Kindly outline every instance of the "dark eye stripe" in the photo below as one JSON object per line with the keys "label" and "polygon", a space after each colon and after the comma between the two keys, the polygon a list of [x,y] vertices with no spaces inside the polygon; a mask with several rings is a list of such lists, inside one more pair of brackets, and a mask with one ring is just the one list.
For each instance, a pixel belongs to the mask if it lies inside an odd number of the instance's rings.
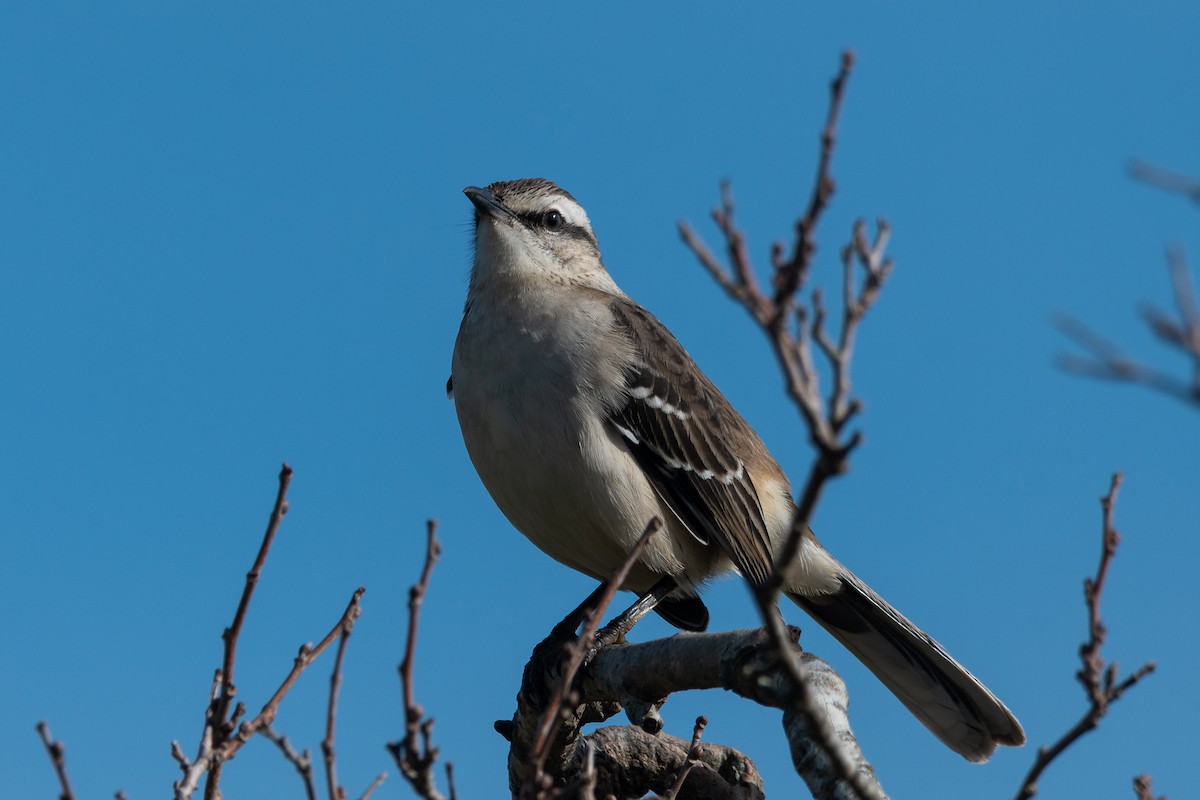
{"label": "dark eye stripe", "polygon": [[[585,228],[568,221],[566,217],[562,217],[562,226],[553,233],[557,235],[580,239],[589,242],[598,249],[598,245],[593,234]],[[524,213],[517,215],[527,227],[545,230],[542,213]]]}

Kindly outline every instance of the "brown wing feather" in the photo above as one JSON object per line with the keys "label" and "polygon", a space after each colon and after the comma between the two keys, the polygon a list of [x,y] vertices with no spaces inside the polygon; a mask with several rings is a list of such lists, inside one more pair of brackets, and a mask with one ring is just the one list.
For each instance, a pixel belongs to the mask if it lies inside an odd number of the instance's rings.
{"label": "brown wing feather", "polygon": [[640,359],[626,371],[626,403],[610,412],[609,421],[617,428],[661,497],[699,541],[718,544],[751,582],[761,583],[769,576],[772,566],[767,530],[757,491],[733,445],[755,435],[730,406],[717,388],[700,371],[685,350],[663,325],[644,309],[623,300],[612,304],[613,317],[629,336]]}

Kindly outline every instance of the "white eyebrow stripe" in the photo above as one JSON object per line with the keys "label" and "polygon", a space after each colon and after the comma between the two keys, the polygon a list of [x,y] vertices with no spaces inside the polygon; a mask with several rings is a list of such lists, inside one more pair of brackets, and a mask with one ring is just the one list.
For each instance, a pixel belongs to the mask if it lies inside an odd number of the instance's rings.
{"label": "white eyebrow stripe", "polygon": [[557,210],[564,218],[566,223],[591,230],[590,222],[584,209],[577,203],[566,197],[559,196],[554,198],[552,202],[547,205],[543,213],[552,209]]}

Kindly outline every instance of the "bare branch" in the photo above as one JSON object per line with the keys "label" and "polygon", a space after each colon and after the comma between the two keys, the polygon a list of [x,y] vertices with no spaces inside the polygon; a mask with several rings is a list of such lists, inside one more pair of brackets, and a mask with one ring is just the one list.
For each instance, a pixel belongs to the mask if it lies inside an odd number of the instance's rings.
{"label": "bare branch", "polygon": [[330,681],[330,692],[327,710],[326,735],[321,745],[327,780],[327,789],[330,800],[345,800],[345,790],[338,784],[336,774],[335,732],[338,695],[342,680],[342,670],[345,650],[352,631],[353,621],[348,625],[340,638]]}
{"label": "bare branch", "polygon": [[281,702],[306,668],[314,661],[336,640],[352,631],[355,622],[361,613],[361,599],[366,589],[360,586],[354,593],[340,620],[315,647],[306,644],[301,647],[297,656],[294,660],[292,669],[271,698],[255,718],[240,725],[237,732],[216,755],[218,761],[228,760],[255,734],[273,722]]}
{"label": "bare branch", "polygon": [[298,772],[304,785],[307,800],[317,800],[317,793],[310,750],[306,749],[302,752],[297,752],[293,747],[286,736],[280,734],[269,725],[263,728],[261,732],[263,736],[275,744],[280,750],[284,757]]}
{"label": "bare branch", "polygon": [[807,277],[816,250],[815,233],[822,214],[833,194],[836,186],[831,173],[832,156],[836,142],[837,127],[846,85],[854,62],[853,52],[843,51],[839,72],[830,84],[830,102],[825,126],[821,133],[819,162],[815,181],[807,210],[796,224],[796,235],[792,256],[786,260],[782,260],[782,247],[776,246],[773,261],[775,269],[774,282],[775,292],[773,300],[774,314],[771,327],[779,329],[783,326],[798,292]]}
{"label": "bare branch", "polygon": [[[597,777],[595,797],[642,797],[648,792],[668,792],[677,774],[686,764],[690,749],[689,741],[664,733],[650,734],[637,726],[610,726],[601,728],[584,738],[584,745],[594,748]],[[761,777],[752,762],[736,749],[706,742],[699,752],[681,797],[711,800],[761,800],[764,796]]]}
{"label": "bare branch", "polygon": [[418,583],[410,588],[408,605],[409,623],[404,657],[398,669],[402,686],[405,717],[405,736],[400,740],[386,745],[403,776],[419,797],[429,800],[446,800],[436,786],[434,768],[440,751],[432,745],[433,719],[425,719],[424,708],[415,701],[413,675],[420,611],[434,566],[439,558],[441,547],[436,535],[437,521],[427,520],[427,543],[425,560]]}
{"label": "bare branch", "polygon": [[855,800],[863,796],[861,787],[866,785],[872,797],[887,798],[884,791],[851,730],[848,712],[849,694],[844,682],[829,664],[807,652],[802,659],[806,669],[806,679],[813,696],[813,701],[822,711],[819,719],[829,727],[829,739],[838,744],[837,755],[848,762],[854,776],[854,782],[844,779],[846,767],[832,760],[828,749],[817,745],[818,741],[809,727],[812,718],[806,714],[786,711],[783,721],[794,766],[815,798],[838,800]]}
{"label": "bare branch", "polygon": [[701,736],[708,723],[707,717],[701,716],[696,718],[691,744],[688,750],[685,766],[679,771],[678,776],[664,800],[675,800],[685,781],[702,754]]}
{"label": "bare branch", "polygon": [[1156,797],[1153,791],[1150,774],[1143,774],[1134,778],[1133,784],[1137,800],[1166,800],[1166,797]]}
{"label": "bare branch", "polygon": [[1108,492],[1101,500],[1102,512],[1102,547],[1096,574],[1084,580],[1084,593],[1088,616],[1088,639],[1080,646],[1081,668],[1076,674],[1087,696],[1089,707],[1079,721],[1051,746],[1039,748],[1037,756],[1016,795],[1018,800],[1028,800],[1036,795],[1040,776],[1058,756],[1085,734],[1097,728],[1111,705],[1155,668],[1154,662],[1148,662],[1124,679],[1117,682],[1115,664],[1106,664],[1100,651],[1108,633],[1100,615],[1100,603],[1110,567],[1120,539],[1113,523],[1113,515],[1118,492],[1122,479],[1121,473],[1115,473]]}
{"label": "bare branch", "polygon": [[1129,166],[1129,175],[1135,179],[1150,185],[1156,186],[1165,190],[1181,194],[1196,203],[1200,203],[1200,180],[1190,176],[1159,167],[1142,160],[1135,160]]}
{"label": "bare branch", "polygon": [[[341,618],[316,647],[306,644],[301,647],[290,672],[255,719],[237,725],[235,734],[218,743],[215,733],[220,729],[207,718],[197,758],[189,762],[176,741],[172,743],[172,755],[179,764],[185,776],[173,786],[176,800],[187,800],[196,789],[200,778],[207,773],[205,792],[213,791],[215,797],[219,797],[219,790],[215,785],[213,776],[219,766],[232,758],[250,738],[272,724],[283,699],[304,671],[335,640],[350,631],[361,612],[361,598],[366,590],[360,586],[355,592]],[[215,679],[212,696],[214,700],[220,695],[221,673],[218,669]],[[243,715],[244,709],[239,703],[229,721],[234,724]]]}
{"label": "bare branch", "polygon": [[[1064,371],[1095,378],[1139,384],[1176,398],[1200,410],[1200,306],[1185,253],[1180,246],[1169,247],[1166,254],[1177,317],[1173,317],[1155,306],[1145,304],[1139,312],[1143,320],[1156,337],[1187,357],[1190,362],[1190,375],[1185,381],[1141,363],[1123,354],[1117,347],[1072,318],[1063,315],[1055,321],[1056,327],[1087,351],[1087,356],[1068,354],[1058,356],[1057,363]],[[1129,169],[1133,177],[1169,190],[1182,193],[1200,203],[1200,181],[1141,162],[1135,162]]]}
{"label": "bare branch", "polygon": [[[386,771],[376,776],[376,777],[363,793],[359,796],[359,800],[368,800],[375,790],[379,788],[385,780],[387,776]],[[453,800],[453,792],[451,795],[451,800]]]}
{"label": "bare branch", "polygon": [[217,669],[214,673],[213,681],[209,694],[209,701],[206,706],[206,716],[195,761],[187,759],[178,741],[173,741],[171,745],[171,755],[179,765],[184,776],[173,787],[175,800],[188,800],[197,788],[200,778],[204,776],[211,764],[213,756],[214,736],[215,725],[212,716],[216,707],[216,700],[220,696],[222,683],[222,669]]}
{"label": "bare branch", "polygon": [[[784,376],[788,395],[801,414],[816,453],[799,500],[789,536],[776,556],[776,565],[793,564],[825,483],[849,468],[849,456],[862,440],[859,433],[846,431],[862,404],[853,397],[850,370],[858,326],[876,299],[894,264],[885,254],[890,231],[882,219],[873,241],[861,222],[856,224],[849,244],[842,251],[842,309],[837,335],[827,332],[828,317],[820,291],[814,291],[809,305],[798,298],[811,270],[817,226],[833,192],[832,159],[845,89],[854,58],[848,50],[831,85],[829,109],[824,129],[813,192],[804,215],[797,221],[791,257],[785,258],[782,244],[772,247],[774,295],[768,298],[758,289],[740,231],[733,224],[733,203],[727,187],[722,188],[722,207],[713,214],[724,237],[732,267],[719,265],[712,253],[684,223],[679,226],[684,242],[728,294],[746,309],[767,336]],[[810,734],[835,765],[838,777],[863,797],[878,797],[882,792],[863,777],[851,758],[838,748],[811,697],[803,664],[789,653],[785,628],[776,607],[785,577],[778,566],[767,581],[754,589],[757,606],[789,677],[794,710],[805,717]],[[813,350],[814,342],[833,375],[828,397],[823,396]]]}
{"label": "bare branch", "polygon": [[224,722],[231,702],[237,691],[234,679],[234,671],[238,641],[248,608],[271,546],[280,524],[288,509],[286,495],[294,471],[285,463],[281,468],[277,495],[260,548],[251,570],[247,573],[245,585],[232,624],[223,633],[224,653],[220,694],[217,699],[213,716],[215,721]]}
{"label": "bare branch", "polygon": [[811,654],[801,653],[796,643],[800,631],[792,626],[785,629],[788,652],[803,661],[811,704],[820,709],[819,718],[829,727],[828,734],[837,744],[837,753],[849,763],[848,769],[871,789],[855,796],[824,749],[817,745],[808,717],[796,707],[796,682],[768,634],[762,629],[713,633],[681,633],[667,639],[614,646],[600,652],[589,665],[580,682],[580,703],[601,703],[616,700],[626,705],[632,701],[646,702],[686,690],[723,689],[763,705],[784,710],[784,726],[797,770],[818,797],[863,796],[883,797],[883,792],[855,739],[847,712],[849,697],[844,683],[826,663]]}
{"label": "bare branch", "polygon": [[[214,757],[224,746],[237,726],[237,722],[244,710],[239,704],[233,708],[232,715],[230,707],[237,692],[234,675],[238,639],[256,586],[275,535],[288,508],[286,496],[293,472],[286,463],[281,466],[277,494],[263,539],[251,570],[247,573],[245,585],[232,623],[222,634],[224,649],[222,667],[216,673],[215,686],[207,707],[199,754],[184,766],[186,759],[180,762],[185,777],[174,785],[176,800],[190,797],[197,787],[199,778],[207,772],[204,795],[207,800],[216,800],[223,761]],[[176,743],[172,749],[179,749]]]}
{"label": "bare branch", "polygon": [[72,789],[66,768],[65,757],[65,747],[61,741],[53,740],[47,721],[40,721],[35,727],[51,761],[58,779],[60,786],[59,800],[75,800],[75,795]]}

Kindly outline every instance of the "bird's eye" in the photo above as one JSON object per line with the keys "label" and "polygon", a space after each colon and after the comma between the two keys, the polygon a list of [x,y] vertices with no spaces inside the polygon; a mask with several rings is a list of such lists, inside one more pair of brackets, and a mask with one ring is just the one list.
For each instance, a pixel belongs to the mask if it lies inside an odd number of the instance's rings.
{"label": "bird's eye", "polygon": [[555,209],[551,209],[544,214],[542,219],[542,223],[545,229],[552,232],[561,231],[565,224],[565,221],[561,213]]}

